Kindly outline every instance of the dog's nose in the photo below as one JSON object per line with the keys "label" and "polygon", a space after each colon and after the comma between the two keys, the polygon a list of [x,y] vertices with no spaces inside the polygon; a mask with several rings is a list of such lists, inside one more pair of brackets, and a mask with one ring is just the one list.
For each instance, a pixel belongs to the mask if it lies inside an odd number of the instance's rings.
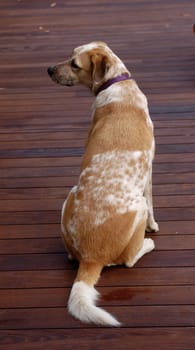
{"label": "dog's nose", "polygon": [[56,67],[49,67],[47,71],[50,77],[51,76],[52,76],[54,72],[54,68]]}

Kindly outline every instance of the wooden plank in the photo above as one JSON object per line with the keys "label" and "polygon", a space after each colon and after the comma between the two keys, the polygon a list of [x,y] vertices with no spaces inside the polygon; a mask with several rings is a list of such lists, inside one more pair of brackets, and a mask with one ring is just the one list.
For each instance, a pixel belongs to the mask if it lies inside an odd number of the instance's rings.
{"label": "wooden plank", "polygon": [[[46,149],[48,148],[52,148],[79,147],[83,147],[85,142],[84,143],[84,139],[63,139],[61,140],[37,140],[39,141],[32,140],[34,141],[27,140],[23,142],[24,141],[7,141],[1,142],[1,150],[18,149],[22,150],[28,148],[29,150],[32,149],[42,148]],[[188,139],[190,144],[191,142],[192,144],[192,139]]]}
{"label": "wooden plank", "polygon": [[49,177],[37,177],[31,178],[33,177],[14,178],[14,182],[12,177],[7,179],[3,178],[0,178],[0,188],[4,189],[7,188],[15,189],[16,188],[47,188],[51,186],[54,187],[56,186],[61,187],[73,187],[78,180],[78,176],[74,177],[75,176],[65,176],[61,177],[59,176],[55,177],[51,177],[47,176]]}
{"label": "wooden plank", "polygon": [[[0,221],[2,225],[26,225],[30,223],[33,225],[36,224],[49,224],[49,223],[53,224],[60,223],[60,219],[61,211],[60,213],[61,205],[58,210],[47,210],[37,211],[36,208],[32,211],[24,211],[8,212],[0,213]],[[156,208],[155,213],[157,221],[193,221],[195,216],[195,207],[188,207],[183,210],[183,208]]]}
{"label": "wooden plank", "polygon": [[36,198],[38,199],[32,199],[12,200],[6,200],[0,201],[0,208],[1,212],[20,212],[27,211],[25,212],[32,211],[39,211],[37,210],[44,211],[50,211],[55,210],[60,212],[60,210],[64,201],[64,199],[60,198],[59,199],[53,198],[52,202],[47,200],[49,199],[40,199]]}
{"label": "wooden plank", "polygon": [[[38,158],[44,157],[42,158],[49,157],[53,157],[57,155],[60,157],[75,157],[82,156],[84,152],[84,148],[82,147],[70,147],[62,148],[64,147],[58,148],[45,148],[27,149],[29,148],[23,149],[12,149],[0,150],[0,155],[3,159],[8,158],[8,159],[15,158],[27,158],[25,157],[35,158],[40,157]],[[194,143],[191,143],[187,144],[171,144],[167,145],[167,144],[163,145],[163,144],[159,145],[157,144],[156,150],[157,154],[164,154],[185,153],[189,152],[190,153],[194,153],[195,151],[195,145]]]}
{"label": "wooden plank", "polygon": [[[28,238],[39,238],[58,237],[59,239],[60,233],[60,224],[59,222],[55,224],[39,224],[9,225],[11,224],[5,225],[0,225],[0,239],[6,239],[11,240],[9,239]],[[159,221],[160,232],[152,236],[157,240],[159,235],[166,235],[170,236],[177,235],[193,235],[194,233],[195,221],[190,221]]]}
{"label": "wooden plank", "polygon": [[[162,174],[155,174],[155,176],[153,176],[153,183],[156,184],[186,184],[195,183],[195,177],[194,173],[176,173],[178,174],[170,173],[166,173],[166,176],[162,176]],[[185,167],[184,168],[185,170]]]}
{"label": "wooden plank", "polygon": [[181,195],[181,196],[185,194],[194,194],[195,192],[195,184],[193,183],[188,184],[184,184],[180,183],[182,184],[167,184],[159,185],[161,184],[153,185],[153,194],[156,195],[168,195],[166,196],[175,195]]}
{"label": "wooden plank", "polygon": [[45,237],[43,238],[29,239],[31,238],[25,239],[17,239],[7,240],[9,239],[0,240],[0,250],[5,254],[26,254],[31,253],[29,254],[42,253],[61,253],[65,252],[65,249],[62,240],[60,236],[60,226],[59,228],[58,237],[54,238],[49,238]]}
{"label": "wooden plank", "polygon": [[[55,198],[54,197],[52,201],[48,201],[48,198],[44,199],[40,199],[40,197],[33,199],[14,199],[16,200],[9,199],[0,201],[0,208],[1,212],[7,212],[5,213],[11,212],[32,211],[52,211],[52,210],[56,211],[60,211],[65,198],[65,193],[59,198]],[[195,196],[185,196],[179,197],[181,196],[169,197],[161,196],[159,197],[155,196],[154,198],[155,208],[166,208],[172,206],[172,208],[186,207],[190,207],[194,206],[194,202]]]}
{"label": "wooden plank", "polygon": [[[2,189],[9,188],[7,189],[26,188],[40,188],[57,187],[70,188],[77,184],[78,180],[78,176],[57,176],[51,177],[32,177],[14,178],[14,182],[12,178],[0,178],[0,188]],[[195,173],[181,173],[174,174],[170,173],[166,173],[166,176],[162,174],[156,174],[153,177],[153,185],[170,185],[174,187],[176,185],[186,186],[190,186],[195,183]]]}
{"label": "wooden plank", "polygon": [[[79,167],[81,163],[82,159],[82,157],[57,157],[53,158],[43,158],[45,157],[39,158],[17,158],[5,159],[1,159],[0,166],[0,168],[31,168],[35,167],[39,168],[53,166],[58,166],[56,167],[63,166],[77,166]],[[175,163],[179,164],[184,163],[193,162],[193,161],[195,157],[195,153],[186,153],[182,154],[157,154],[155,155],[154,164],[165,163]],[[181,169],[182,171],[182,166]]]}
{"label": "wooden plank", "polygon": [[[47,173],[49,177],[53,177],[60,176],[58,177],[67,176],[78,176],[80,172],[78,165],[74,166],[54,166],[53,167],[51,163],[50,166],[34,167],[24,167],[26,168],[20,167],[17,168],[13,167],[6,168],[1,170],[0,179],[6,178],[31,177],[46,177]],[[153,169],[154,177],[156,173],[157,174],[170,174],[175,173],[173,174],[193,173],[195,169],[194,163],[186,162],[185,167],[181,167],[181,163],[170,163],[154,163]]]}
{"label": "wooden plank", "polygon": [[[51,201],[47,200],[51,197],[47,196],[45,198],[41,198],[41,193],[34,199],[13,199],[4,199],[0,200],[0,212],[9,212],[32,211],[50,211],[48,210],[60,211],[63,203],[68,193],[67,189],[61,193],[58,198],[53,197]],[[182,195],[170,196],[154,196],[154,204],[155,208],[190,208],[195,206],[195,195]]]}
{"label": "wooden plank", "polygon": [[[47,238],[45,233],[44,238],[36,237],[33,239],[29,238],[21,239],[17,238],[17,239],[0,239],[0,250],[5,254],[25,254],[30,253],[28,254],[41,253],[61,253],[66,251],[63,245],[62,240],[60,237],[60,226],[59,224],[58,233],[55,238]],[[156,234],[152,235],[153,240],[154,238],[155,246],[156,250],[183,250],[181,249],[190,250],[195,249],[195,237],[193,233],[189,235],[180,233],[178,236],[178,233],[172,234],[165,233],[160,231],[160,234]],[[25,235],[28,237],[28,234]]]}
{"label": "wooden plank", "polygon": [[[20,150],[28,148],[30,151],[31,149],[44,148],[42,149],[53,148],[78,147],[84,147],[85,143],[85,139],[84,137],[81,139],[76,137],[74,138],[64,138],[55,140],[51,139],[48,138],[43,140],[40,138],[37,140],[20,140],[14,141],[13,139],[11,140],[1,142],[1,150],[20,149]],[[156,145],[168,145],[172,144],[177,145],[175,144],[181,145],[185,144],[186,145],[190,144],[194,144],[194,135],[193,135],[187,134],[189,135],[181,136],[182,135],[176,136],[165,136],[156,138]]]}
{"label": "wooden plank", "polygon": [[190,162],[194,160],[195,154],[191,153],[182,153],[180,154],[156,154],[154,159],[154,163],[162,163],[171,162],[184,163],[184,166],[186,162]]}
{"label": "wooden plank", "polygon": [[60,227],[59,223],[55,224],[44,224],[38,225],[34,224],[34,225],[29,224],[25,225],[0,225],[0,239],[6,239],[11,240],[9,239],[24,238],[38,238],[45,237],[43,238],[52,237],[59,237],[60,233]]}
{"label": "wooden plank", "polygon": [[[19,177],[41,177],[46,176],[47,172],[49,177],[63,177],[79,175],[80,171],[79,169],[79,165],[67,166],[66,165],[62,166],[51,167],[51,162],[49,166],[44,166],[44,164],[40,167],[10,167],[1,171],[1,180],[8,177],[8,180],[13,177],[17,179]],[[159,178],[161,173],[166,173],[168,177],[173,173],[181,176],[185,176],[183,174],[190,176],[193,171],[194,171],[194,167],[193,163],[187,162],[185,163],[185,167],[181,167],[181,163],[157,163],[155,162],[153,166],[154,179]],[[80,161],[79,163],[81,163],[81,159]]]}
{"label": "wooden plank", "polygon": [[2,213],[0,213],[0,220],[1,224],[6,225],[6,224],[10,225],[17,225],[34,224],[53,224],[60,223],[60,211],[58,210],[56,211],[36,211],[30,212],[26,211],[22,212]]}
{"label": "wooden plank", "polygon": [[[42,140],[50,142],[56,140],[62,140],[68,142],[65,140],[85,140],[87,136],[88,132],[85,128],[78,130],[74,130],[56,131],[55,133],[51,130],[47,132],[47,130],[38,132],[31,130],[27,129],[27,130],[19,128],[17,130],[15,126],[14,133],[15,134],[7,132],[3,127],[0,131],[0,143],[1,145],[6,142],[11,141],[11,144],[7,144],[9,147],[13,145],[13,141],[21,142],[38,141]],[[195,127],[190,128],[186,126],[182,128],[177,127],[173,128],[155,128],[156,141],[159,143],[169,142],[174,140],[180,143],[189,143],[189,136],[193,143],[193,138],[191,137],[195,135]],[[154,121],[155,124],[155,118]]]}
{"label": "wooden plank", "polygon": [[0,150],[0,157],[5,158],[12,158],[23,157],[21,158],[30,157],[46,157],[50,156],[53,157],[57,154],[61,157],[72,157],[79,156],[83,155],[83,148],[73,147],[68,147],[70,148],[48,149],[42,149],[44,148],[36,149],[23,149],[25,150],[19,149]]}
{"label": "wooden plank", "polygon": [[47,177],[45,176],[54,177],[60,177],[77,176],[79,175],[79,171],[78,166],[72,166],[52,167],[50,164],[50,167],[46,167],[36,168],[37,167],[30,168],[32,167],[26,168],[13,168],[5,169],[1,171],[1,178],[12,178],[37,177]]}
{"label": "wooden plank", "polygon": [[[51,253],[61,253],[66,251],[63,245],[62,240],[60,237],[60,226],[59,228],[58,235],[54,238],[47,238],[46,236],[42,238],[30,239],[31,238],[23,239],[14,239],[10,240],[6,239],[0,239],[0,250],[5,254],[20,254]],[[190,250],[195,249],[195,235],[189,235],[185,234],[165,235],[160,234],[151,236],[154,240],[156,250]]]}
{"label": "wooden plank", "polygon": [[158,327],[152,328],[136,328],[134,327],[128,332],[126,328],[118,329],[96,329],[92,328],[88,329],[74,329],[74,331],[66,329],[48,329],[34,330],[0,331],[0,336],[2,340],[1,348],[4,350],[10,349],[11,350],[18,350],[19,347],[22,350],[28,350],[31,348],[38,350],[42,350],[44,348],[52,347],[53,350],[58,350],[64,348],[68,350],[78,347],[78,338],[79,340],[79,349],[84,350],[89,350],[94,348],[94,344],[102,350],[108,343],[112,348],[121,349],[121,340],[123,348],[128,348],[130,344],[134,344],[134,347],[138,350],[152,349],[157,346],[159,350],[169,349],[176,350],[182,350],[184,349],[193,350],[193,345],[195,341],[195,336],[194,327],[187,327],[183,328],[179,327],[174,327],[170,328],[166,327],[162,328]]}
{"label": "wooden plank", "polygon": [[[171,267],[173,266],[165,267],[136,267],[132,269],[121,267],[105,268],[98,283],[98,287],[105,286],[109,287],[112,286],[113,290],[118,286],[122,287],[135,286],[171,286],[184,285],[188,286],[195,285],[195,267]],[[41,270],[38,267],[37,270],[26,270],[0,271],[0,288],[5,289],[13,289],[46,288],[57,287],[55,288],[71,287],[76,275],[76,268],[72,269],[52,270]],[[71,262],[70,264],[70,268],[74,266]]]}
{"label": "wooden plank", "polygon": [[[61,181],[58,187],[44,187],[46,188],[41,187],[37,188],[37,187],[14,188],[10,188],[0,189],[0,196],[1,200],[18,200],[18,202],[22,200],[47,199],[47,200],[56,199],[60,199],[63,201],[67,196],[71,187],[66,184],[66,188]],[[171,198],[175,198],[176,200],[174,204],[179,202],[188,206],[192,202],[187,203],[187,199],[190,194],[192,198],[195,193],[195,184],[168,184],[162,185],[158,184],[153,186],[153,193],[155,201],[155,206],[162,206],[160,197],[164,198],[165,195],[169,204],[174,200]],[[181,197],[181,199],[178,198],[179,194]],[[76,177],[75,179],[75,185],[76,183]],[[163,202],[163,207],[165,204]],[[73,180],[72,183],[73,186]]]}
{"label": "wooden plank", "polygon": [[[18,145],[16,141],[21,143],[21,144],[25,142],[39,141],[46,141],[49,143],[52,141],[58,140],[62,140],[67,143],[67,140],[85,140],[87,136],[87,132],[86,131],[81,129],[80,131],[58,131],[55,133],[51,132],[53,131],[47,132],[42,132],[36,133],[31,131],[27,132],[23,131],[22,133],[20,129],[19,128],[19,132],[11,133],[2,133],[2,129],[0,132],[1,139],[0,140],[0,145],[5,147],[6,144],[8,147],[12,146],[13,148],[13,141]],[[191,134],[192,130],[188,132]],[[8,144],[8,141],[10,142],[12,143]]]}
{"label": "wooden plank", "polygon": [[[97,289],[100,294],[100,299],[98,304],[103,307],[108,306],[137,306],[175,305],[190,305],[194,303],[195,285],[187,287],[185,286],[167,286],[121,287],[98,287]],[[14,290],[8,289],[0,290],[0,309],[29,308],[43,308],[66,307],[71,288],[42,288],[40,289],[20,289]]]}
{"label": "wooden plank", "polygon": [[[125,327],[156,327],[157,324],[160,327],[195,327],[195,305],[179,305],[157,306],[142,306],[130,306],[110,307],[106,307],[107,311],[113,314],[122,322]],[[0,326],[0,330],[13,329],[33,329],[40,328],[38,329],[55,328],[81,328],[82,326],[81,322],[72,318],[67,312],[66,308],[27,308],[23,309],[12,309],[0,310],[0,317],[1,321]],[[90,328],[95,327],[92,325],[87,326]],[[15,322],[16,318],[18,322]]]}
{"label": "wooden plank", "polygon": [[[14,200],[18,201],[25,200],[32,200],[36,199],[39,200],[40,198],[49,200],[50,199],[59,199],[64,200],[67,196],[69,192],[69,187],[62,187],[64,188],[58,187],[51,187],[41,188],[43,187],[37,188],[31,188],[27,187],[29,188],[13,188],[15,189],[10,188],[4,189],[0,189],[0,198],[3,200],[9,200],[7,201]],[[192,186],[192,190],[193,192],[193,188]]]}
{"label": "wooden plank", "polygon": [[55,157],[55,158],[51,160],[51,158],[47,157],[49,158],[28,158],[24,159],[20,158],[16,159],[2,159],[0,163],[0,168],[27,168],[31,168],[35,167],[39,168],[53,166],[80,166],[81,162],[81,157],[65,157],[67,158],[61,157]]}
{"label": "wooden plank", "polygon": [[[0,304],[0,348],[4,350],[45,349],[77,349],[79,340],[79,349],[128,349],[132,345],[135,350],[153,349],[194,350],[195,339],[194,308],[195,268],[194,196],[195,186],[194,157],[195,153],[194,84],[194,36],[192,32],[194,1],[157,0],[146,3],[140,0],[128,2],[83,0],[65,3],[61,0],[55,2],[2,0],[0,4],[1,34],[0,48],[1,52],[0,72],[1,76],[0,95]],[[68,261],[60,236],[60,212],[61,204],[71,187],[77,183],[86,137],[91,120],[91,109],[94,99],[85,87],[63,88],[52,83],[46,72],[48,66],[65,59],[74,47],[97,37],[97,28],[99,28],[99,39],[103,38],[124,61],[148,98],[150,112],[154,122],[157,148],[153,172],[155,214],[160,225],[160,233],[147,235],[155,240],[156,250],[144,257],[132,270],[123,266],[104,269],[97,286],[102,295],[99,303],[119,318],[124,323],[121,329],[98,328],[78,322],[68,315],[66,308],[67,298],[77,271],[77,263]],[[64,32],[64,22],[67,28]]]}
{"label": "wooden plank", "polygon": [[[45,254],[36,253],[38,254],[19,254],[11,255],[9,254],[0,256],[0,265],[2,271],[30,270],[34,270],[63,269],[72,269],[76,264],[68,262],[67,256],[64,251],[59,253]],[[181,250],[159,251],[154,250],[154,251],[147,255],[142,258],[136,265],[136,267],[168,267],[172,266],[179,267],[195,267],[195,254],[194,250]]]}
{"label": "wooden plank", "polygon": [[177,207],[177,208],[180,207],[184,208],[189,207],[194,207],[195,205],[195,196],[193,195],[183,195],[179,194],[181,195],[163,196],[164,195],[154,197],[154,203],[155,207],[161,208],[170,207],[172,208]]}

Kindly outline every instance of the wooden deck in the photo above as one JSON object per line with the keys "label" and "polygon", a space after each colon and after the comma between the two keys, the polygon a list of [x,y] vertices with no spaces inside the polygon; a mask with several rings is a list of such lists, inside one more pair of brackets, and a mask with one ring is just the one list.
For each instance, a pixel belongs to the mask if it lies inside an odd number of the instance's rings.
{"label": "wooden deck", "polygon": [[[192,31],[195,11],[195,0],[71,0],[38,0],[1,0],[0,5],[0,252],[0,350],[63,349],[88,349],[179,350],[195,349],[195,37]],[[96,39],[105,40],[124,61],[141,87],[148,97],[151,115],[154,122],[157,146],[153,180],[155,212],[161,231],[153,236],[156,244],[156,250],[146,256],[132,269],[121,267],[105,269],[97,287],[102,295],[100,303],[123,323],[123,327],[119,329],[99,328],[82,324],[68,315],[66,307],[67,300],[76,271],[76,265],[68,262],[60,237],[60,207],[70,188],[77,182],[85,138],[90,122],[90,107],[94,98],[83,87],[65,88],[52,83],[46,72],[48,66],[64,59],[76,46]]]}

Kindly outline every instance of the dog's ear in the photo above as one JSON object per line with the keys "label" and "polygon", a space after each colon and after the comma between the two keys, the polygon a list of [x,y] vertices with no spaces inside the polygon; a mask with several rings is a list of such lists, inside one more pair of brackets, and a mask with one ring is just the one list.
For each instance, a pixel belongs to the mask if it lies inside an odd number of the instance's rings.
{"label": "dog's ear", "polygon": [[103,79],[105,75],[108,71],[110,67],[109,61],[107,56],[97,53],[91,56],[91,64],[92,78],[93,84],[99,84]]}

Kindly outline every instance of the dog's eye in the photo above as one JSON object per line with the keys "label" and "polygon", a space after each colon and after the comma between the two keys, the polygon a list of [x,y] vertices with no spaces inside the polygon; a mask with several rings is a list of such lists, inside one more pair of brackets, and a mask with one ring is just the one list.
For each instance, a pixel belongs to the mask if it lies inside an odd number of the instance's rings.
{"label": "dog's eye", "polygon": [[71,67],[74,69],[80,69],[80,68],[76,63],[74,59],[71,61]]}

